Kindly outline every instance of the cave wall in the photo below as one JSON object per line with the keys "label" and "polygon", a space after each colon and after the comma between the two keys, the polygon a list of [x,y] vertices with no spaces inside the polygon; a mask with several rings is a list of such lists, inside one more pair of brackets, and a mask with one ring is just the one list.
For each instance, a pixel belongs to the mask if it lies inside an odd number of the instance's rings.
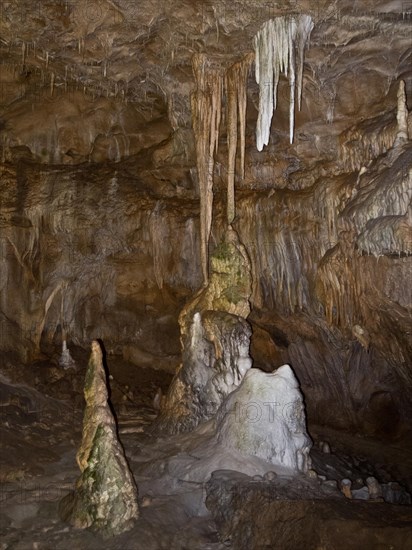
{"label": "cave wall", "polygon": [[[177,317],[185,301],[202,285],[199,227],[199,191],[189,97],[195,86],[190,63],[194,52],[206,52],[213,66],[225,68],[252,49],[252,36],[267,18],[296,11],[310,13],[315,23],[305,60],[302,110],[296,113],[294,144],[288,144],[288,84],[280,79],[277,105],[269,146],[257,153],[255,135],[259,91],[251,73],[248,80],[245,177],[240,179],[236,170],[236,216],[234,225],[250,256],[253,277],[252,308],[252,353],[256,366],[270,371],[287,360],[294,367],[306,398],[309,421],[382,437],[398,437],[406,430],[411,413],[412,371],[411,335],[412,221],[411,142],[395,147],[398,80],[404,79],[409,109],[412,101],[410,18],[399,2],[364,2],[360,7],[348,2],[289,2],[282,6],[256,3],[141,3],[138,11],[129,3],[85,3],[57,2],[39,8],[36,17],[28,10],[22,15],[9,6],[2,19],[0,121],[1,178],[0,259],[0,347],[3,361],[12,357],[26,363],[58,353],[64,335],[71,345],[87,346],[91,339],[102,338],[108,351],[140,365],[151,365],[173,371],[181,360]],[[209,249],[214,249],[224,231],[227,169],[226,123],[223,119],[214,171],[214,215]]]}

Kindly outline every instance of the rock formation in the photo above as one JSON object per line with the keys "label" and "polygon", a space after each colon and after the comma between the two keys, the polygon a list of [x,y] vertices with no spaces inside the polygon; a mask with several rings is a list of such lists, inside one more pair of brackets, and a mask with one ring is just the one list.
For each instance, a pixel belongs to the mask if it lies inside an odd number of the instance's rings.
{"label": "rock formation", "polygon": [[191,98],[193,127],[196,141],[197,172],[199,182],[200,204],[200,226],[201,260],[204,284],[208,283],[208,247],[212,221],[213,189],[214,157],[217,152],[221,114],[221,108],[223,81],[221,70],[210,68],[207,56],[203,54],[194,55],[192,62],[197,87]]}
{"label": "rock formation", "polygon": [[284,365],[271,374],[254,369],[248,371],[239,387],[228,396],[219,410],[216,419],[216,428],[219,442],[226,447],[232,448],[244,455],[256,456],[274,465],[284,467],[296,472],[305,472],[310,468],[309,455],[311,441],[306,431],[306,420],[302,395],[299,389],[299,385],[289,365]]}
{"label": "rock formation", "polygon": [[139,515],[137,500],[137,489],[125,457],[123,449],[118,439],[115,420],[108,401],[107,381],[103,363],[102,351],[98,342],[94,340],[86,375],[84,392],[86,403],[86,407],[84,415],[82,443],[77,454],[77,460],[82,473],[76,485],[75,491],[63,498],[59,507],[61,517],[77,528],[90,528],[100,532],[105,536],[117,535],[131,528]]}
{"label": "rock formation", "polygon": [[396,146],[398,144],[404,143],[408,141],[408,109],[406,100],[405,87],[405,82],[400,79],[398,92],[397,97],[397,121],[398,129],[395,142]]}
{"label": "rock formation", "polygon": [[[63,327],[70,346],[87,347],[91,339],[104,338],[108,352],[142,365],[153,365],[175,372],[180,360],[178,313],[209,276],[207,258],[231,221],[249,256],[252,282],[250,299],[251,351],[255,365],[266,370],[287,362],[294,366],[305,396],[309,422],[386,439],[406,436],[410,430],[412,381],[410,332],[412,259],[411,250],[411,101],[410,12],[408,2],[330,0],[270,2],[140,2],[99,2],[95,1],[37,2],[33,11],[26,0],[2,3],[0,54],[0,354],[26,363],[60,354]],[[272,114],[269,143],[256,151],[256,122],[260,115],[262,140]],[[255,56],[262,79],[258,83],[239,64]],[[237,89],[238,128],[236,168],[232,171],[235,137],[233,88]],[[211,200],[209,158],[213,142],[213,216],[209,230]],[[271,66],[267,39],[277,48]],[[244,178],[241,172],[244,106]],[[218,137],[205,121],[220,123]],[[300,72],[302,68],[302,103],[298,110]],[[64,313],[60,309],[61,289],[65,288]]]}
{"label": "rock formation", "polygon": [[262,151],[264,145],[268,145],[273,111],[276,107],[278,85],[281,72],[288,76],[290,89],[289,118],[289,133],[290,143],[293,143],[294,132],[295,102],[295,85],[297,89],[298,106],[300,111],[301,105],[304,50],[314,25],[310,16],[301,14],[297,17],[278,17],[265,22],[261,29],[254,38],[256,77],[256,81],[259,85],[259,112],[256,130],[257,147],[258,151]]}
{"label": "rock formation", "polygon": [[249,312],[250,279],[249,262],[243,246],[239,243],[236,233],[229,227],[224,241],[217,246],[211,257],[211,273],[208,286],[200,291],[183,309],[179,319],[182,347],[182,363],[171,384],[169,391],[162,403],[161,410],[156,424],[156,428],[169,433],[177,433],[192,430],[200,423],[209,419],[216,413],[224,398],[240,384],[246,372],[251,366],[249,351],[251,332],[250,326],[245,319]]}
{"label": "rock formation", "polygon": [[63,340],[62,348],[62,352],[59,361],[59,365],[65,369],[69,368],[73,368],[77,365],[76,364],[70,353],[66,340]]}

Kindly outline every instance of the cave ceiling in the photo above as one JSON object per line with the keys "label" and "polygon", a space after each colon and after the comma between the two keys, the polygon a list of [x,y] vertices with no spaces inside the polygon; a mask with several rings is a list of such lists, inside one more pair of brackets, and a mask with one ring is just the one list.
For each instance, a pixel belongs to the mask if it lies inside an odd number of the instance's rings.
{"label": "cave ceiling", "polygon": [[[163,1],[117,1],[92,0],[31,2],[19,0],[2,3],[0,25],[1,82],[0,113],[2,124],[1,138],[5,147],[27,147],[34,159],[49,163],[74,164],[85,161],[119,160],[165,140],[178,130],[183,132],[174,141],[194,166],[194,152],[184,131],[191,128],[190,95],[194,87],[191,60],[194,53],[207,53],[210,66],[225,69],[253,49],[253,37],[266,20],[280,15],[302,13],[310,14],[315,24],[305,59],[302,111],[296,115],[296,132],[294,144],[290,147],[287,140],[288,87],[286,80],[280,82],[278,111],[272,126],[272,143],[283,162],[283,172],[292,172],[301,163],[336,156],[337,137],[347,128],[395,109],[397,80],[404,78],[409,99],[412,95],[411,44],[411,5],[406,2],[291,1],[287,2]],[[251,70],[248,85],[248,126],[247,147],[256,163],[265,162],[265,154],[255,156],[254,125],[257,117],[258,89]]]}

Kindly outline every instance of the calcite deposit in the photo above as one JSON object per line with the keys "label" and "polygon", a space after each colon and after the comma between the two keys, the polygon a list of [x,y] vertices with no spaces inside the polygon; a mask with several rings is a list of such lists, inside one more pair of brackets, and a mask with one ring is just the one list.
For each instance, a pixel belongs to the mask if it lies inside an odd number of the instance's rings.
{"label": "calcite deposit", "polygon": [[124,454],[124,451],[118,438],[116,423],[108,401],[107,381],[103,363],[102,351],[99,343],[94,340],[86,376],[84,392],[86,403],[86,408],[84,413],[82,442],[77,454],[77,461],[81,471],[81,475],[76,484],[76,489],[60,502],[59,509],[61,517],[76,528],[91,528],[106,537],[117,535],[132,528],[135,521],[139,516],[137,500],[137,489]]}
{"label": "calcite deposit", "polygon": [[252,290],[250,296],[251,352],[256,366],[268,370],[287,362],[295,369],[306,397],[309,421],[392,439],[407,435],[411,413],[411,294],[411,163],[409,138],[411,134],[410,12],[407,2],[292,1],[280,3],[244,2],[181,3],[131,2],[103,3],[90,1],[37,3],[35,9],[25,1],[6,3],[1,10],[0,133],[1,179],[0,298],[0,350],[26,363],[61,353],[64,338],[69,350],[102,336],[111,355],[174,372],[181,361],[179,313],[209,278],[210,257],[231,223],[250,260]]}
{"label": "calcite deposit", "polygon": [[216,419],[216,428],[219,442],[225,447],[233,448],[244,455],[256,456],[274,465],[284,467],[295,472],[306,472],[310,467],[309,454],[311,442],[306,430],[306,421],[302,396],[296,379],[289,365],[284,365],[273,373],[265,373],[255,369],[248,371],[240,386],[228,396],[218,412]]}
{"label": "calcite deposit", "polygon": [[212,418],[225,398],[239,385],[252,363],[249,353],[251,330],[249,325],[245,319],[249,312],[249,300],[251,286],[249,261],[245,250],[234,231],[229,227],[226,235],[211,257],[211,272],[208,284],[183,308],[179,318],[182,347],[182,362],[163,401],[156,425],[158,430],[170,433],[178,433],[192,430],[200,423]]}

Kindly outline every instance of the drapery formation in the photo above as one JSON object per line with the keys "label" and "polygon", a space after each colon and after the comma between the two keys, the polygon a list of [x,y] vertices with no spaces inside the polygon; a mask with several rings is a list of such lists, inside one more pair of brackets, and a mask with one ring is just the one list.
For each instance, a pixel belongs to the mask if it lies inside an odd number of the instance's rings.
{"label": "drapery formation", "polygon": [[265,22],[254,38],[255,58],[255,71],[256,81],[259,85],[259,111],[256,132],[257,148],[260,152],[269,141],[271,123],[273,112],[277,104],[277,89],[280,75],[282,71],[289,79],[290,95],[289,125],[290,143],[293,143],[294,128],[295,90],[297,90],[298,106],[300,111],[301,104],[304,51],[314,25],[310,16],[302,14],[297,16],[278,17]]}

